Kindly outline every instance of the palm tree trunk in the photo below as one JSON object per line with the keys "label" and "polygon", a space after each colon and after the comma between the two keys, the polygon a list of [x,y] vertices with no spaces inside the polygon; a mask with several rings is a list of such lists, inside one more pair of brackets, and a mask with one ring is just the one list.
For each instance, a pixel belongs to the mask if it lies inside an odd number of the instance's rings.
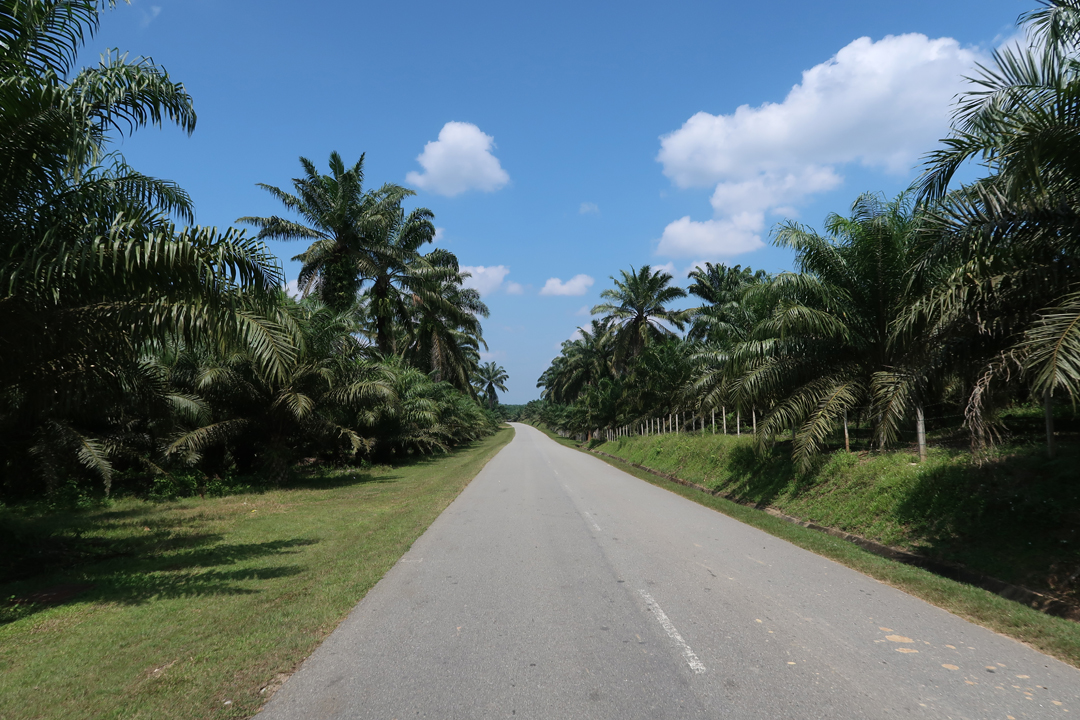
{"label": "palm tree trunk", "polygon": [[919,403],[916,407],[916,421],[917,439],[920,463],[927,461],[927,451],[924,407]]}
{"label": "palm tree trunk", "polygon": [[736,418],[737,432],[737,436],[741,436],[741,410],[737,408]]}
{"label": "palm tree trunk", "polygon": [[756,408],[752,408],[752,431],[756,436]]}
{"label": "palm tree trunk", "polygon": [[711,409],[711,423],[712,427],[711,428],[712,434],[716,434],[715,411],[715,409]]}
{"label": "palm tree trunk", "polygon": [[727,425],[726,406],[722,406],[722,424],[723,434],[727,435]]}
{"label": "palm tree trunk", "polygon": [[1052,459],[1056,457],[1056,445],[1051,391],[1048,387],[1044,392],[1043,398],[1044,406],[1044,413],[1047,441],[1047,453],[1049,458]]}
{"label": "palm tree trunk", "polygon": [[848,414],[845,408],[843,418],[843,425],[845,445],[845,451],[850,453],[850,445],[848,425]]}

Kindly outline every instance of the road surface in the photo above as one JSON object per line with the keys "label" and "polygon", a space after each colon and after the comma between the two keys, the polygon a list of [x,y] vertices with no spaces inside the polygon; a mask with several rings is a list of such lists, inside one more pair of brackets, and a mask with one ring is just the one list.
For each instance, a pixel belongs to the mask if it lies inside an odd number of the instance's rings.
{"label": "road surface", "polygon": [[964,718],[971,720],[1080,717],[1080,671],[848,569],[621,472],[595,458],[561,446],[529,426],[515,425],[516,435],[270,701],[259,720],[334,718],[371,719],[589,718],[619,720],[675,718],[783,719]]}

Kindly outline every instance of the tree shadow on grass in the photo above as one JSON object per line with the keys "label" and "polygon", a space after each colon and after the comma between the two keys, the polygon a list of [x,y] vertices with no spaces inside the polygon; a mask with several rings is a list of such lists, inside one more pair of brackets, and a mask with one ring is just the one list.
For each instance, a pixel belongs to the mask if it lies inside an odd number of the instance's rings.
{"label": "tree shadow on grass", "polygon": [[791,483],[794,472],[789,455],[786,451],[774,451],[764,454],[758,452],[750,444],[732,445],[728,451],[729,457],[726,470],[728,475],[723,487],[723,491],[742,503],[752,503],[762,506],[767,506]]}
{"label": "tree shadow on grass", "polygon": [[0,624],[10,623],[51,606],[76,599],[123,604],[137,604],[159,599],[189,596],[250,594],[259,593],[258,582],[293,576],[304,571],[300,565],[259,566],[258,559],[296,554],[319,540],[302,537],[251,543],[227,542],[222,534],[198,530],[199,519],[169,516],[165,508],[149,505],[142,508],[92,513],[62,513],[36,518],[17,518],[8,513],[0,517],[5,526],[1,540],[10,540],[0,558]]}
{"label": "tree shadow on grass", "polygon": [[335,489],[372,484],[386,484],[395,482],[401,479],[401,476],[390,473],[377,473],[364,469],[338,469],[331,472],[323,472],[299,477],[281,484],[280,489]]}
{"label": "tree shadow on grass", "polygon": [[1047,592],[1080,604],[1080,499],[1075,472],[1080,456],[1077,448],[1066,448],[1056,461],[1047,460],[1042,447],[1026,447],[1011,451],[1008,455],[986,465],[948,466],[932,468],[922,474],[893,509],[896,519],[905,524],[913,535],[925,538],[919,551],[928,557],[1043,592]]}
{"label": "tree shadow on grass", "polygon": [[[293,564],[232,568],[260,558],[295,554],[303,547],[317,544],[317,540],[305,538],[241,544],[221,543],[216,535],[204,535],[197,538],[188,538],[188,545],[203,545],[195,549],[175,554],[156,555],[135,553],[69,569],[65,572],[34,576],[0,586],[0,625],[31,615],[53,605],[75,600],[128,605],[137,605],[154,600],[185,597],[259,594],[258,582],[294,576],[303,572],[303,566]],[[42,601],[58,587],[62,590],[56,594],[59,602]],[[71,587],[78,592],[63,592]]]}

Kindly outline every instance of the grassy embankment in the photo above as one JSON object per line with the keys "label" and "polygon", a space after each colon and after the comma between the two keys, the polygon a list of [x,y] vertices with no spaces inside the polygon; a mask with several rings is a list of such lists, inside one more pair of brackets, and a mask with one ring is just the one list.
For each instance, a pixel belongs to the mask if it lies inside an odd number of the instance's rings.
{"label": "grassy embankment", "polygon": [[[34,516],[0,512],[8,536],[35,540],[51,549],[38,573],[0,586],[0,718],[190,718],[251,716],[284,678],[323,640],[514,433],[505,427],[497,435],[451,454],[400,466],[331,473],[292,488],[220,498],[157,503],[129,498],[99,509]],[[69,601],[54,605],[24,601],[49,590],[59,594],[85,587]]]}
{"label": "grassy embankment", "polygon": [[[1075,477],[1080,455],[1075,447],[1063,448],[1058,460],[1046,461],[1042,447],[1013,448],[980,467],[966,453],[935,449],[926,464],[915,464],[910,453],[871,454],[837,453],[826,457],[810,474],[795,473],[785,444],[763,457],[754,452],[751,438],[704,434],[683,434],[623,439],[594,445],[596,449],[729,495],[740,502],[769,506],[796,517],[952,563],[1073,602],[1080,598],[1080,505]],[[1046,615],[983,590],[869,553],[849,542],[792,524],[758,510],[667,481],[614,459],[609,461],[623,470],[897,587],[977,623],[1013,637],[1080,668],[1080,624]]]}

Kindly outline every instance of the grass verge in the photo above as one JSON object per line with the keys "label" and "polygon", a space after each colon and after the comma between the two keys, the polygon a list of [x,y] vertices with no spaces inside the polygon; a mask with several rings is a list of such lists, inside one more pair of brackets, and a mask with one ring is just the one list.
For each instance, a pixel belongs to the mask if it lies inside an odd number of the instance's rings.
{"label": "grass verge", "polygon": [[[102,509],[34,517],[0,516],[0,521],[18,522],[20,533],[36,532],[53,541],[50,546],[74,559],[67,569],[0,585],[0,714],[3,718],[236,718],[252,716],[273,690],[333,629],[514,434],[505,427],[494,436],[450,454],[401,466],[334,472],[304,487],[212,499],[157,503],[128,499]],[[28,600],[48,600],[51,591],[53,599],[75,591],[80,594],[57,606]]]}
{"label": "grass verge", "polygon": [[[977,624],[1013,638],[1076,667],[1080,667],[1080,624],[1045,614],[976,587],[944,578],[927,571],[875,555],[847,541],[792,524],[761,511],[672,482],[635,467],[619,459],[597,456],[601,460],[638,478],[729,516],[897,588]],[[668,468],[654,468],[702,484],[704,478],[687,476]],[[695,438],[663,436],[669,446],[678,443],[693,442]],[[619,450],[618,443],[606,443],[600,449],[613,454]],[[553,436],[563,444],[580,449],[578,444]],[[648,439],[637,438],[624,443],[623,450],[631,443]],[[636,457],[633,461],[652,467]]]}

